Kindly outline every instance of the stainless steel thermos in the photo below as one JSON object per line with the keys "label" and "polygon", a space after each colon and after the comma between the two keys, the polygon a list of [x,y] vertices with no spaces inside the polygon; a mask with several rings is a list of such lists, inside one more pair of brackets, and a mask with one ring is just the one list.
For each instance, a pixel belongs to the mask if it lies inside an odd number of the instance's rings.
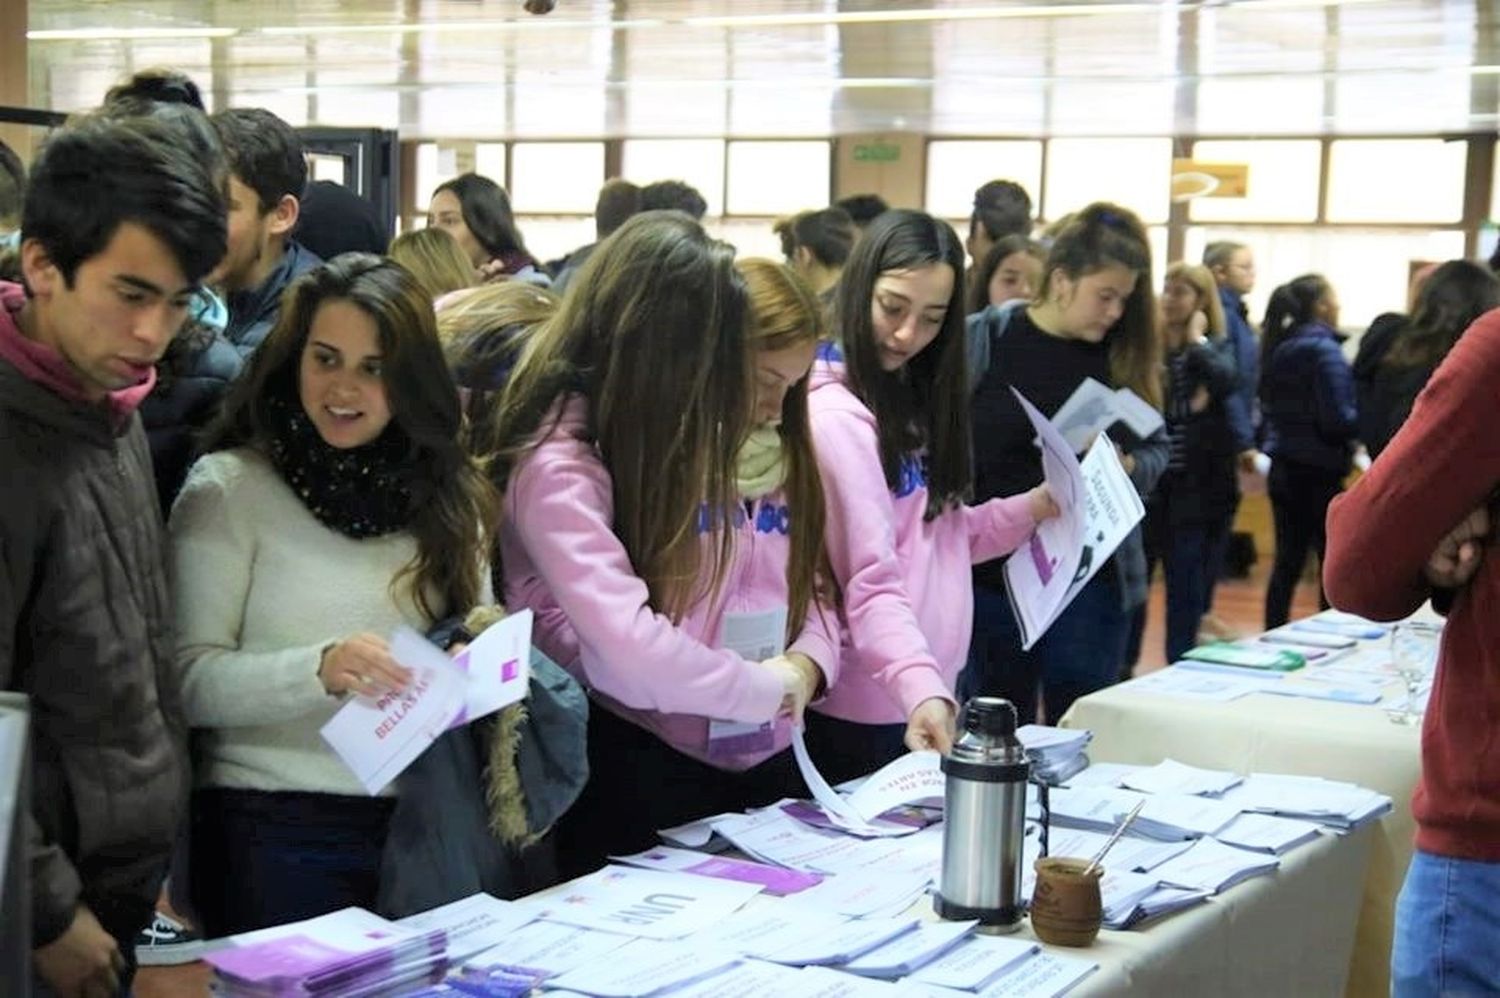
{"label": "stainless steel thermos", "polygon": [[981,932],[1004,933],[1017,930],[1022,916],[1021,891],[1026,798],[1029,764],[1016,734],[1016,711],[1007,699],[974,696],[960,710],[957,737],[952,750],[940,763],[945,776],[945,821],[941,879],[934,909],[942,919],[979,920]]}

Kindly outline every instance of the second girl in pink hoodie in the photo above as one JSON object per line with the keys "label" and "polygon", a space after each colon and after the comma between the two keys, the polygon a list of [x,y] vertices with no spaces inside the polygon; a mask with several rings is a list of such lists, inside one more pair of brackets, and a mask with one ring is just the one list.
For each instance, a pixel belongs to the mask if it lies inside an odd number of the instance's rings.
{"label": "second girl in pink hoodie", "polygon": [[[508,607],[537,611],[536,645],[568,668],[590,689],[589,784],[556,830],[560,865],[570,875],[597,866],[609,855],[649,848],[658,829],[708,814],[764,804],[803,790],[787,748],[791,725],[809,699],[834,680],[837,659],[834,617],[816,599],[822,540],[822,499],[807,433],[806,381],[818,332],[816,303],[809,290],[781,265],[751,261],[730,272],[727,253],[684,218],[646,216],[630,222],[593,254],[557,315],[531,333],[500,405],[497,470],[508,471],[500,541]],[[673,439],[674,428],[700,426],[711,436],[705,444]],[[668,548],[654,559],[640,542],[653,529]],[[716,389],[695,393],[689,372],[695,369]],[[721,432],[736,446],[721,457],[711,446]]]}
{"label": "second girl in pink hoodie", "polygon": [[807,717],[809,749],[825,776],[837,780],[865,774],[901,754],[902,747],[948,749],[952,739],[955,682],[967,656],[972,624],[971,565],[1014,551],[1031,533],[1039,519],[1057,514],[1046,486],[974,507],[964,505],[973,483],[965,360],[962,245],[949,225],[922,212],[894,210],[880,216],[860,240],[842,275],[834,311],[835,341],[824,344],[814,368],[810,404],[815,445],[827,500],[826,548],[841,595],[842,640],[838,683]]}

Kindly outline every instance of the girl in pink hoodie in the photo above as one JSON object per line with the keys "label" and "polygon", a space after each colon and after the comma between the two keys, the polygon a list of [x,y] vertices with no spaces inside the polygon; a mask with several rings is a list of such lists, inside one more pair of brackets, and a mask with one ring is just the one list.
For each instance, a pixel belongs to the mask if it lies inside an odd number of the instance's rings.
{"label": "girl in pink hoodie", "polygon": [[965,661],[972,623],[971,565],[1011,552],[1030,535],[1039,519],[1057,514],[1046,486],[971,508],[963,503],[972,486],[963,303],[963,246],[949,225],[921,212],[897,210],[882,214],[859,241],[843,273],[833,311],[837,341],[824,344],[814,368],[810,402],[814,441],[828,504],[827,551],[842,598],[839,682],[807,717],[808,747],[824,775],[836,780],[869,773],[909,748],[948,750],[952,741],[955,681]]}
{"label": "girl in pink hoodie", "polygon": [[832,683],[837,663],[833,615],[822,611],[815,596],[823,506],[807,432],[806,382],[818,333],[816,299],[784,268],[764,262],[733,269],[729,248],[712,241],[687,217],[655,213],[632,219],[592,255],[555,315],[528,334],[500,404],[492,467],[505,486],[500,544],[507,605],[537,612],[535,643],[588,687],[594,706],[589,727],[590,783],[556,831],[560,866],[569,875],[654,844],[656,830],[707,814],[765,804],[802,789],[787,750],[791,725],[818,690]]}

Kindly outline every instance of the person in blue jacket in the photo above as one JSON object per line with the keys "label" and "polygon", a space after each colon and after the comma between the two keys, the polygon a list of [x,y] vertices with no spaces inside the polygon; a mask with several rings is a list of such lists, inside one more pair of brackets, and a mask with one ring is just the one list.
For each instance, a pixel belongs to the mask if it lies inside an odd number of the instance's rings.
{"label": "person in blue jacket", "polygon": [[1326,509],[1351,469],[1353,444],[1358,432],[1357,411],[1351,367],[1342,350],[1336,329],[1339,305],[1334,289],[1322,275],[1306,274],[1275,289],[1269,300],[1262,330],[1262,372],[1259,392],[1263,416],[1264,450],[1272,458],[1268,482],[1277,546],[1266,598],[1264,622],[1267,630],[1287,623],[1294,589],[1310,547],[1324,557]]}

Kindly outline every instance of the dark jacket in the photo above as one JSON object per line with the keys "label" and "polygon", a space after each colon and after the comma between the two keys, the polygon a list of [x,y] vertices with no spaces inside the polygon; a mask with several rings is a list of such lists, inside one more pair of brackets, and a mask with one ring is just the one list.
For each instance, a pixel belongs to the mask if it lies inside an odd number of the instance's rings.
{"label": "dark jacket", "polygon": [[242,356],[216,329],[194,323],[180,333],[158,368],[158,381],[139,409],[148,439],[162,514],[166,517],[197,453],[197,436],[216,415],[221,398],[242,368]]}
{"label": "dark jacket", "polygon": [[[1227,403],[1237,392],[1237,371],[1232,345],[1225,340],[1185,346],[1181,378],[1166,378],[1166,404],[1169,434],[1181,433],[1181,465],[1170,467],[1159,484],[1162,492],[1171,491],[1168,508],[1173,523],[1216,523],[1232,515],[1239,497],[1235,459],[1241,448],[1229,418]],[[1201,387],[1207,391],[1208,406],[1199,412],[1190,412],[1191,399]]]}
{"label": "dark jacket", "polygon": [[150,919],[178,824],[186,788],[184,729],[172,664],[173,642],[163,535],[145,435],[136,415],[118,432],[104,407],[72,402],[24,377],[12,364],[0,361],[0,685],[32,698],[33,799],[25,846],[31,858],[33,946],[49,943],[66,929],[80,900],[124,946]]}
{"label": "dark jacket", "polygon": [[1359,350],[1352,368],[1358,408],[1359,438],[1365,445],[1372,459],[1378,457],[1409,415],[1414,401],[1433,373],[1434,366],[1392,367],[1385,364],[1385,358],[1406,327],[1407,317],[1398,313],[1386,313],[1376,318],[1361,340]]}
{"label": "dark jacket", "polygon": [[1264,420],[1265,452],[1276,460],[1343,473],[1350,469],[1352,445],[1358,431],[1356,402],[1351,370],[1333,329],[1315,321],[1296,328],[1271,354],[1264,372],[1261,393]]}
{"label": "dark jacket", "polygon": [[1237,377],[1235,390],[1225,399],[1225,412],[1239,452],[1253,448],[1256,441],[1256,420],[1257,388],[1259,381],[1259,347],[1255,333],[1249,322],[1247,309],[1240,295],[1229,288],[1219,287],[1219,294],[1226,321],[1226,340],[1236,367]]}
{"label": "dark jacket", "polygon": [[[971,417],[976,408],[983,412],[983,395],[997,393],[1009,394],[1011,387],[1003,371],[992,362],[999,342],[1013,315],[1026,304],[1019,300],[971,314],[966,321],[966,357],[971,395]],[[1159,428],[1145,439],[1140,439],[1122,424],[1117,423],[1106,431],[1122,451],[1134,458],[1135,466],[1129,477],[1142,498],[1150,496],[1169,461],[1169,444],[1164,428]],[[1122,608],[1130,612],[1147,600],[1149,584],[1142,529],[1139,524],[1123,540],[1112,556]],[[973,434],[976,453],[981,452],[987,439],[985,428],[976,421]],[[981,565],[976,571],[976,581],[985,585],[990,577]]]}
{"label": "dark jacket", "polygon": [[266,338],[279,315],[283,293],[295,279],[323,262],[318,256],[295,241],[289,241],[280,260],[262,285],[250,290],[232,293],[228,296],[229,322],[225,329],[225,336],[243,356],[248,356]]}

